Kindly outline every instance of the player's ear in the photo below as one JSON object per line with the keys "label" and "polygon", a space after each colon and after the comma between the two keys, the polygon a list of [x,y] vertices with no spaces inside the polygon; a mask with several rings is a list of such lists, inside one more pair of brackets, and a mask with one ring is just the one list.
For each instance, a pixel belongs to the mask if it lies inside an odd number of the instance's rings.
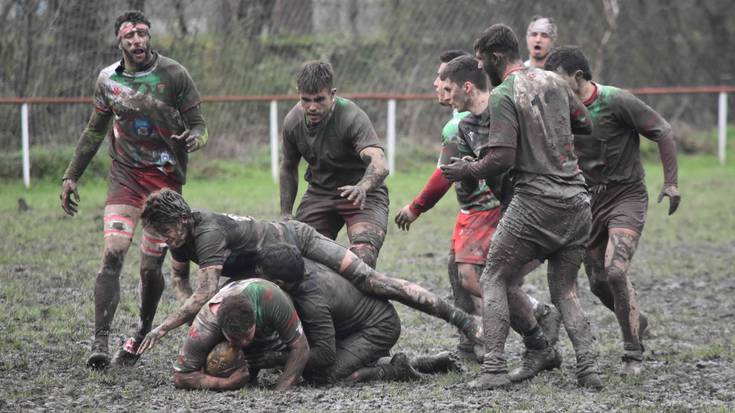
{"label": "player's ear", "polygon": [[330,91],[331,98],[332,96],[333,98],[336,94],[337,90],[337,88],[332,88]]}
{"label": "player's ear", "polygon": [[576,82],[579,82],[583,79],[584,75],[581,69],[574,72],[574,78]]}

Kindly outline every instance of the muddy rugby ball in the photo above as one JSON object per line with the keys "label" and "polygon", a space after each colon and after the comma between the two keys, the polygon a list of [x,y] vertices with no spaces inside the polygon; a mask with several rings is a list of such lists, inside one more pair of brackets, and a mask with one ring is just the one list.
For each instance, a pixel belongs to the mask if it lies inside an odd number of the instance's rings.
{"label": "muddy rugby ball", "polygon": [[220,377],[228,377],[237,369],[247,364],[243,351],[226,341],[216,345],[209,353],[207,357],[205,372],[210,375]]}

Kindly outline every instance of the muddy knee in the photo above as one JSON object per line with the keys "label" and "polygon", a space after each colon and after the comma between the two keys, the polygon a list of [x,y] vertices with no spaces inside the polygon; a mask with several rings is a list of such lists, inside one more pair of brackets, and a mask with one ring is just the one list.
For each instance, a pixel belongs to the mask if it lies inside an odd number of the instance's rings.
{"label": "muddy knee", "polygon": [[351,245],[349,249],[363,261],[372,268],[375,268],[379,252],[379,249],[369,243],[356,242]]}

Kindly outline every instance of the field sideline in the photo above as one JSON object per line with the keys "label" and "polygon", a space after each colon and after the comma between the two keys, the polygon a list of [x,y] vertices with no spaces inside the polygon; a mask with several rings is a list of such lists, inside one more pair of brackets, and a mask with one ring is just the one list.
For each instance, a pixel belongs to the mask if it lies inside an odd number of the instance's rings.
{"label": "field sideline", "polygon": [[[579,271],[580,298],[596,333],[606,390],[591,394],[575,387],[574,358],[569,340],[563,333],[560,343],[564,367],[503,391],[472,393],[462,386],[479,368],[471,364],[468,373],[436,377],[414,384],[397,383],[325,388],[303,387],[280,395],[269,390],[276,376],[266,374],[258,388],[226,393],[176,391],[172,386],[170,365],[183,338],[184,328],[171,333],[134,368],[97,373],[84,368],[93,326],[93,285],[102,245],[102,207],[107,187],[103,180],[80,181],[81,211],[75,219],[65,216],[58,203],[59,181],[35,181],[27,191],[19,181],[0,183],[0,336],[0,411],[53,410],[233,410],[237,409],[318,411],[331,410],[424,410],[663,411],[732,411],[735,407],[735,244],[735,161],[723,167],[711,156],[680,157],[679,169],[682,203],[676,215],[666,216],[668,200],[656,205],[662,172],[659,164],[646,164],[650,203],[647,224],[631,271],[639,291],[642,309],[651,316],[651,336],[645,337],[647,369],[639,378],[624,378],[617,374],[622,344],[615,317],[590,294],[584,270]],[[393,215],[419,191],[431,171],[431,164],[415,171],[400,171],[387,179],[391,202],[390,228],[378,262],[378,269],[414,280],[447,297],[446,256],[457,205],[452,189],[433,210],[421,216],[405,234],[392,223]],[[192,206],[274,220],[278,213],[278,192],[268,170],[248,169],[229,163],[218,178],[193,177],[183,191]],[[441,322],[396,303],[403,322],[403,334],[395,349],[412,355],[453,349],[457,334]],[[117,346],[137,324],[138,231],[134,246],[128,255],[121,278],[121,297],[110,343]],[[548,301],[544,269],[535,270],[527,279],[533,294]],[[177,306],[172,291],[164,292],[156,322]],[[516,364],[522,350],[518,338],[512,335],[508,345],[510,368]],[[27,211],[19,211],[20,198],[31,208]]]}

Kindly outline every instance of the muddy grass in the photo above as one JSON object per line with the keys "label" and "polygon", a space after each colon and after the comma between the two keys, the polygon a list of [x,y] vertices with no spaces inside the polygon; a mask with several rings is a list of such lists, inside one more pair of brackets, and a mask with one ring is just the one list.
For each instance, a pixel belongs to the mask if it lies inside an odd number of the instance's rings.
{"label": "muddy grass", "polygon": [[[643,339],[646,347],[646,369],[640,377],[628,378],[618,374],[622,344],[614,315],[594,300],[582,270],[579,279],[580,298],[595,331],[606,390],[596,393],[577,388],[574,376],[574,355],[565,333],[558,344],[565,360],[562,368],[506,390],[480,392],[468,391],[464,385],[478,372],[478,365],[468,365],[468,372],[433,377],[417,383],[382,383],[324,388],[301,386],[282,394],[271,390],[277,375],[263,374],[258,386],[234,392],[179,391],[173,388],[171,364],[183,337],[183,331],[172,332],[135,367],[94,373],[84,366],[91,338],[93,310],[92,287],[99,260],[101,194],[91,193],[81,217],[66,219],[46,197],[55,197],[55,192],[30,196],[31,211],[21,213],[9,206],[0,211],[4,231],[0,244],[0,411],[129,411],[133,410],[190,411],[288,411],[465,411],[469,410],[580,411],[730,411],[735,408],[735,252],[735,241],[727,233],[709,237],[667,229],[666,223],[686,224],[701,219],[683,204],[680,217],[666,218],[654,205],[632,269],[643,310],[650,316],[649,334]],[[404,234],[391,227],[378,268],[415,280],[446,296],[450,295],[446,275],[446,249],[454,211],[451,198],[415,223],[410,233]],[[413,355],[454,349],[457,334],[441,322],[396,303],[403,322],[403,334],[395,349]],[[137,324],[137,249],[131,249],[121,278],[122,296],[114,324],[113,343],[116,348]],[[534,295],[548,301],[544,272],[538,269],[527,278]],[[716,208],[714,199],[710,205],[721,224],[733,228],[732,206]],[[522,348],[517,336],[511,336],[507,347],[511,368],[518,363]],[[156,321],[175,307],[173,293],[165,291]],[[273,215],[269,206],[249,208],[257,216]],[[394,212],[410,195],[392,194]],[[397,183],[393,186],[420,187],[419,178],[413,182]],[[196,182],[189,189],[196,199]]]}

